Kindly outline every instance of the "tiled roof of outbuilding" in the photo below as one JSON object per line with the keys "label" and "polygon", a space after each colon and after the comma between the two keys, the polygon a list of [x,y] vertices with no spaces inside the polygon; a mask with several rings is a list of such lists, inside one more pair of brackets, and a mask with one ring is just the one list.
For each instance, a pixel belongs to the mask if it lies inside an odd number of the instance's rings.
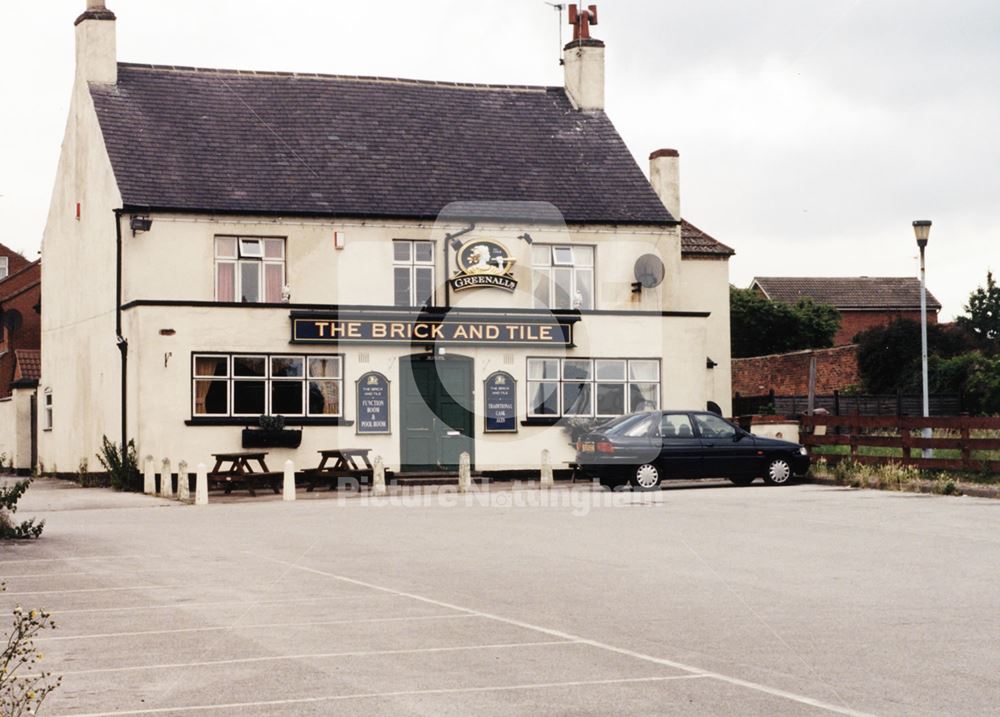
{"label": "tiled roof of outbuilding", "polygon": [[[756,277],[753,281],[770,300],[785,303],[793,303],[801,298],[808,297],[819,303],[828,304],[840,309],[920,309],[920,279],[908,277]],[[929,309],[938,310],[942,307],[940,303],[928,290],[927,295],[927,305]]]}
{"label": "tiled roof of outbuilding", "polygon": [[682,255],[727,256],[735,255],[735,251],[727,245],[723,244],[686,220],[682,220],[681,228],[682,240]]}
{"label": "tiled roof of outbuilding", "polygon": [[451,202],[551,202],[569,223],[665,224],[673,222],[606,114],[575,111],[563,88],[468,85],[391,79],[175,68],[122,63],[116,85],[91,85],[91,92],[117,181],[126,206],[185,211],[432,219]]}
{"label": "tiled roof of outbuilding", "polygon": [[30,380],[39,380],[41,376],[40,350],[22,349],[15,349],[15,356],[18,378]]}

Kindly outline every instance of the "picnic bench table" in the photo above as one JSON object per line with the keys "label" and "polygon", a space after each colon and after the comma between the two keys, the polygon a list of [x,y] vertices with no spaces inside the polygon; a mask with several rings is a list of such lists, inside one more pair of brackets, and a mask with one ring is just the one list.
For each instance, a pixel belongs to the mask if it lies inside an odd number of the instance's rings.
{"label": "picnic bench table", "polygon": [[[280,481],[282,474],[269,471],[265,461],[268,452],[235,452],[211,454],[217,461],[208,476],[209,488],[221,486],[226,494],[230,494],[234,487],[243,487],[247,489],[251,496],[256,496],[255,487],[262,486],[271,488],[275,494],[280,492]],[[254,469],[252,462],[259,464],[260,471]]]}
{"label": "picnic bench table", "polygon": [[[317,468],[305,470],[303,473],[308,483],[307,492],[311,492],[317,484],[328,483],[330,490],[334,489],[339,478],[356,478],[359,482],[366,481],[370,486],[373,479],[374,467],[369,458],[370,449],[364,448],[338,448],[318,451],[321,456],[321,460]],[[386,471],[387,481],[391,475],[391,471]]]}

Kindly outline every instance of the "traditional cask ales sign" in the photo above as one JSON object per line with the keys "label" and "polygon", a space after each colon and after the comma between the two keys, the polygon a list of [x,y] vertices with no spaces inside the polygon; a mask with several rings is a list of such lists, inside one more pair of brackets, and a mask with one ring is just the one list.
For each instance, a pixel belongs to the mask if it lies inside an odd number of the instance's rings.
{"label": "traditional cask ales sign", "polygon": [[379,372],[370,372],[363,375],[357,382],[357,410],[356,433],[361,434],[390,434],[389,399],[389,380]]}
{"label": "traditional cask ales sign", "polygon": [[516,419],[516,381],[510,373],[498,371],[490,375],[485,382],[484,400],[485,404],[485,432],[517,432]]}
{"label": "traditional cask ales sign", "polygon": [[336,344],[359,343],[363,344],[516,345],[573,347],[573,325],[579,319],[579,315],[561,316],[538,314],[515,316],[482,314],[454,311],[446,313],[429,313],[417,312],[394,314],[362,311],[358,312],[295,312],[291,313],[292,327],[291,343]]}

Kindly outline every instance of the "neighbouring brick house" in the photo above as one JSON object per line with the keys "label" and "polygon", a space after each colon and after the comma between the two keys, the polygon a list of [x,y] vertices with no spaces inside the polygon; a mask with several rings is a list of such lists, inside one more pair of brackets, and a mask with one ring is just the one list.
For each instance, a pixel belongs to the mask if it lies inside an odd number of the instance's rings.
{"label": "neighbouring brick house", "polygon": [[41,267],[39,261],[31,262],[16,254],[15,259],[9,263],[13,270],[0,283],[0,398],[11,395],[11,382],[16,381],[18,352],[22,350],[38,350],[40,346],[40,306],[41,294],[40,277]]}
{"label": "neighbouring brick house", "polygon": [[[898,318],[920,321],[920,280],[909,277],[755,277],[750,288],[760,295],[772,301],[791,304],[808,297],[817,303],[832,305],[841,312],[842,322],[833,342],[838,346],[849,344],[858,333],[872,327],[885,325]],[[928,290],[927,295],[928,323],[937,323],[937,314],[941,307],[940,303]]]}
{"label": "neighbouring brick house", "polygon": [[749,396],[761,396],[773,391],[778,395],[806,395],[808,391],[809,369],[811,360],[815,357],[817,370],[816,391],[818,395],[831,394],[859,383],[857,354],[859,348],[855,345],[847,345],[836,348],[809,350],[747,358],[733,359],[733,385],[734,395]]}
{"label": "neighbouring brick house", "polygon": [[36,393],[40,374],[40,261],[30,262],[23,257],[0,246],[6,261],[0,263],[0,268],[6,268],[9,272],[0,282],[0,457],[5,468],[12,468],[22,474],[29,474],[34,466],[37,444],[32,417],[35,410]]}

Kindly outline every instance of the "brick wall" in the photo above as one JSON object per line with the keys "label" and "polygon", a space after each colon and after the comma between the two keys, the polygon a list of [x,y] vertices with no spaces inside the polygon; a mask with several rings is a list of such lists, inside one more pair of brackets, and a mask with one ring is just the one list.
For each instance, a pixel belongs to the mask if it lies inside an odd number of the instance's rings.
{"label": "brick wall", "polygon": [[[838,346],[850,344],[855,336],[862,331],[873,327],[886,325],[899,318],[920,322],[920,311],[859,311],[841,310],[841,325],[834,339],[834,344]],[[937,314],[932,310],[928,310],[928,324],[937,323]]]}
{"label": "brick wall", "polygon": [[0,283],[0,308],[5,312],[16,310],[20,313],[22,320],[21,325],[16,332],[11,332],[0,323],[0,373],[0,397],[10,396],[10,383],[14,375],[15,349],[40,349],[40,316],[35,308],[40,302],[40,264],[36,263],[26,267]]}
{"label": "brick wall", "polygon": [[817,363],[816,394],[828,394],[859,383],[856,344],[828,349],[811,350],[732,360],[733,382],[733,392],[745,396],[755,396],[767,394],[773,389],[777,395],[806,395],[808,390],[810,360],[815,356]]}

